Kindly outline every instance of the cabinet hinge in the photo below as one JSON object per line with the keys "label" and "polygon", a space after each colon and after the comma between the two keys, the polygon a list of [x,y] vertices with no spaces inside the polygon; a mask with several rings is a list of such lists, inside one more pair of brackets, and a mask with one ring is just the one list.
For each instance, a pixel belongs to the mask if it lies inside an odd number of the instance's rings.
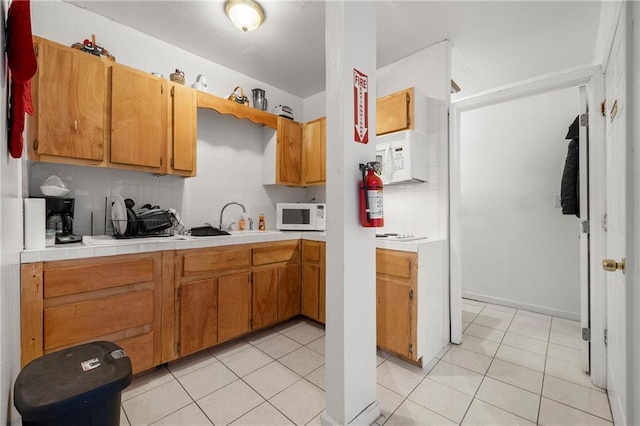
{"label": "cabinet hinge", "polygon": [[180,343],[176,343],[176,352],[180,353],[181,349],[181,345]]}
{"label": "cabinet hinge", "polygon": [[604,331],[604,341],[605,347],[608,343],[608,332],[606,328]]}
{"label": "cabinet hinge", "polygon": [[250,329],[253,329],[253,319],[250,319],[249,324]]}
{"label": "cabinet hinge", "polygon": [[606,117],[606,100],[603,100],[601,103],[601,115],[604,117]]}
{"label": "cabinet hinge", "polygon": [[588,328],[582,328],[582,340],[587,341],[591,341],[591,330]]}
{"label": "cabinet hinge", "polygon": [[174,167],[174,158],[171,158],[171,162],[169,163],[171,163],[171,167]]}
{"label": "cabinet hinge", "polygon": [[39,46],[37,43],[34,47],[34,51],[36,56],[40,55],[39,54]]}
{"label": "cabinet hinge", "polygon": [[171,91],[170,93],[171,97],[174,97],[175,91],[175,86],[173,86],[171,87]]}
{"label": "cabinet hinge", "polygon": [[413,344],[410,343],[408,346],[408,351],[411,355],[413,352]]}
{"label": "cabinet hinge", "polygon": [[411,299],[412,301],[414,294],[413,289],[410,289],[409,292],[409,299]]}
{"label": "cabinet hinge", "polygon": [[33,148],[34,150],[38,150],[38,148],[39,144],[37,139],[34,139],[33,144]]}
{"label": "cabinet hinge", "polygon": [[249,274],[248,279],[249,282],[252,283],[253,283],[253,274]]}
{"label": "cabinet hinge", "polygon": [[160,86],[160,93],[163,94],[164,92],[164,88],[161,84]]}
{"label": "cabinet hinge", "polygon": [[606,232],[608,231],[607,218],[607,214],[605,213],[602,218],[602,229],[605,233]]}
{"label": "cabinet hinge", "polygon": [[411,123],[410,114],[410,106],[411,98],[409,93],[406,93],[406,103],[407,107],[406,122],[407,127],[409,127]]}
{"label": "cabinet hinge", "polygon": [[588,220],[582,220],[580,223],[580,232],[584,234],[589,234],[590,232],[590,224]]}
{"label": "cabinet hinge", "polygon": [[584,127],[588,127],[589,125],[589,118],[588,114],[585,113],[580,115],[580,126]]}
{"label": "cabinet hinge", "polygon": [[182,296],[182,287],[181,287],[179,288],[178,288],[177,292],[177,296],[180,297]]}
{"label": "cabinet hinge", "polygon": [[160,160],[160,166],[164,165],[163,164],[163,159],[161,156],[159,160]]}

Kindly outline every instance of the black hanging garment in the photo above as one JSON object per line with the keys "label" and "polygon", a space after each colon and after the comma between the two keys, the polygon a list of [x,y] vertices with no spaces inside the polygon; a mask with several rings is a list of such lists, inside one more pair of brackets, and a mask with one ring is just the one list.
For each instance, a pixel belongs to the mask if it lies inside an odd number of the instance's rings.
{"label": "black hanging garment", "polygon": [[578,117],[576,117],[573,123],[569,126],[569,130],[565,138],[570,140],[561,183],[561,199],[562,213],[566,215],[574,214],[580,218],[579,175],[579,128]]}

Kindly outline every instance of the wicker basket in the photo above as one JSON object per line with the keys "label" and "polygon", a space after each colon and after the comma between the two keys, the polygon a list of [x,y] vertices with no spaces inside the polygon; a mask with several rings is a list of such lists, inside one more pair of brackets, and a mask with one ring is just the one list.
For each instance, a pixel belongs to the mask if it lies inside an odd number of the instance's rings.
{"label": "wicker basket", "polygon": [[177,68],[175,72],[170,74],[170,80],[177,83],[182,84],[184,85],[185,79],[184,72],[183,72],[178,69]]}
{"label": "wicker basket", "polygon": [[249,102],[248,98],[244,95],[243,90],[240,86],[236,86],[238,87],[235,87],[232,93],[228,96],[228,100],[231,100],[236,102],[237,103],[247,106],[249,106]]}

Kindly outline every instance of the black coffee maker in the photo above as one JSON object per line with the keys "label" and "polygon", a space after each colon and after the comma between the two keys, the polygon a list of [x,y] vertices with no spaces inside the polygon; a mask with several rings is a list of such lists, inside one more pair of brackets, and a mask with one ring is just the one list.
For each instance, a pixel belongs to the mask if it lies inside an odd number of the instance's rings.
{"label": "black coffee maker", "polygon": [[75,198],[45,197],[46,215],[46,223],[47,229],[56,229],[56,243],[59,244],[82,242],[82,236],[73,233],[73,217]]}

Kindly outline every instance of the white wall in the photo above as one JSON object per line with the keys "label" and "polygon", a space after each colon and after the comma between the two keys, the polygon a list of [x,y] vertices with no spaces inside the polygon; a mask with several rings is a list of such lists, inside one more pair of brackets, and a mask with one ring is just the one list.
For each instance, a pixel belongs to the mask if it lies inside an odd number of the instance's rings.
{"label": "white wall", "polygon": [[[20,369],[20,255],[23,246],[22,221],[22,161],[9,156],[7,149],[7,93],[6,56],[2,55],[2,66],[0,70],[0,128],[2,147],[0,151],[0,334],[1,338],[0,349],[0,423],[20,425],[20,419],[13,405],[13,384]],[[4,23],[9,1],[3,0],[0,5]],[[4,46],[5,42],[4,30],[0,34],[0,44]]]}
{"label": "white wall", "polygon": [[576,318],[580,311],[578,217],[562,215],[560,208],[554,207],[554,194],[559,194],[561,180],[568,142],[564,138],[570,125],[578,113],[578,88],[570,88],[461,113],[460,157],[461,161],[461,246],[463,295],[497,300],[536,311],[543,307],[557,315]]}
{"label": "white wall", "polygon": [[429,182],[419,183],[405,185],[385,186],[384,191],[385,224],[384,232],[412,233],[437,238],[447,238],[448,232],[448,107],[450,98],[451,60],[451,44],[447,41],[443,41],[397,62],[379,69],[377,75],[378,98],[401,90],[408,87],[414,87],[431,99],[427,117],[415,117],[416,122],[420,120],[428,120],[429,151]]}
{"label": "white wall", "polygon": [[[198,114],[198,177],[185,179],[173,176],[156,177],[149,173],[41,163],[29,163],[29,195],[37,196],[41,194],[39,187],[45,179],[53,173],[59,173],[72,190],[68,196],[76,198],[75,231],[82,234],[91,233],[91,213],[93,213],[93,234],[104,234],[105,197],[117,195],[132,199],[139,205],[150,203],[177,210],[188,227],[195,226],[208,222],[217,226],[220,210],[228,201],[237,201],[245,205],[248,214],[256,223],[259,213],[265,213],[268,228],[275,228],[275,203],[282,201],[304,201],[305,190],[282,187],[263,187],[261,181],[263,140],[260,126],[247,121],[201,109]],[[115,55],[118,62],[146,71],[158,71],[167,76],[177,67],[185,71],[187,84],[192,83],[200,72],[207,77],[209,92],[225,98],[236,85],[241,85],[248,94],[253,87],[264,87],[273,106],[280,103],[292,106],[296,119],[302,119],[303,101],[299,98],[182,50],[130,28],[61,1],[39,1],[32,4],[33,33],[68,46],[95,33],[98,42]],[[241,210],[231,206],[225,214],[225,224],[240,218]]]}

